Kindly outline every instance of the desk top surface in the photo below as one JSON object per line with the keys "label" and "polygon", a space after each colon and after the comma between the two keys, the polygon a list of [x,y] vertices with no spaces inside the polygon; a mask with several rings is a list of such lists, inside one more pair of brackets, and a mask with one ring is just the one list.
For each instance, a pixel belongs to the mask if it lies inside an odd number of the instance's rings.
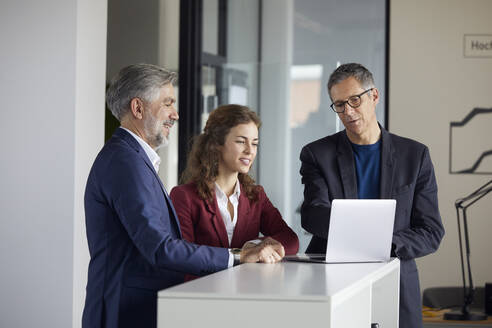
{"label": "desk top surface", "polygon": [[[424,307],[423,316],[424,326],[427,327],[456,327],[492,327],[492,316],[489,316],[486,320],[478,321],[464,321],[446,320],[443,319],[444,313],[451,311],[451,309],[434,310],[434,309]],[[470,310],[473,312],[481,312],[475,310],[478,310],[473,308]]]}
{"label": "desk top surface", "polygon": [[193,298],[248,299],[257,299],[309,301],[326,301],[339,294],[361,286],[384,275],[393,270],[399,269],[399,259],[392,259],[389,263],[329,264],[299,263],[293,262],[282,262],[275,264],[262,264],[256,263],[244,264],[225,270],[170,288],[158,292],[158,298]]}

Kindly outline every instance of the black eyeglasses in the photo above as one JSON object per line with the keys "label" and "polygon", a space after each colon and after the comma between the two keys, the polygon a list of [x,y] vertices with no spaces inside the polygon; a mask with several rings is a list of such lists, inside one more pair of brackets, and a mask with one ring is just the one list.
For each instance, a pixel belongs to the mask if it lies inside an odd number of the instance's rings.
{"label": "black eyeglasses", "polygon": [[375,88],[370,88],[361,93],[357,95],[354,95],[350,97],[345,101],[341,101],[334,103],[333,102],[330,106],[334,112],[339,113],[343,113],[345,110],[345,104],[349,104],[353,109],[358,108],[361,104],[361,96],[373,90]]}

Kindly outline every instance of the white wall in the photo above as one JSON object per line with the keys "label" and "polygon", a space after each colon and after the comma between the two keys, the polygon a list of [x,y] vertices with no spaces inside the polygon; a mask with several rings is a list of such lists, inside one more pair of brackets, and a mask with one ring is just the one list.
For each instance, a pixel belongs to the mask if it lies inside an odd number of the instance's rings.
{"label": "white wall", "polygon": [[[436,254],[418,260],[422,289],[432,286],[461,285],[461,279],[456,216],[454,205],[456,199],[468,194],[491,179],[492,175],[449,174],[449,125],[451,121],[460,121],[475,107],[492,108],[492,58],[463,58],[463,34],[492,34],[492,2],[488,0],[432,0],[416,0],[412,1],[391,1],[390,74],[389,128],[392,132],[413,138],[429,146],[432,159],[435,166],[439,189],[439,203],[446,234],[439,250]],[[475,286],[482,286],[487,281],[492,283],[492,266],[490,262],[492,226],[492,193],[468,210],[471,241],[472,267]],[[469,130],[470,135],[477,141],[488,141],[491,147],[492,131],[489,126],[487,130]],[[477,143],[468,143],[463,151],[473,150]]]}
{"label": "white wall", "polygon": [[87,269],[84,265],[84,243],[77,238],[83,231],[82,195],[89,164],[94,159],[95,150],[101,147],[103,140],[103,121],[92,121],[103,112],[104,104],[98,86],[104,90],[104,80],[101,76],[101,66],[104,75],[105,55],[106,15],[104,2],[67,0],[25,1],[3,0],[0,6],[0,43],[2,47],[0,62],[0,91],[3,117],[0,124],[0,144],[4,153],[0,162],[0,259],[1,263],[0,280],[0,327],[71,327],[77,314],[72,313],[81,305],[85,286],[83,282]]}
{"label": "white wall", "polygon": [[95,0],[78,0],[77,5],[76,58],[75,101],[75,138],[74,207],[74,215],[73,290],[73,327],[80,327],[83,308],[85,303],[85,289],[87,282],[87,270],[90,258],[87,243],[85,224],[85,216],[83,200],[88,173],[97,154],[103,145],[104,137],[104,124],[105,114],[104,110],[106,69],[106,42],[107,20],[107,1]]}

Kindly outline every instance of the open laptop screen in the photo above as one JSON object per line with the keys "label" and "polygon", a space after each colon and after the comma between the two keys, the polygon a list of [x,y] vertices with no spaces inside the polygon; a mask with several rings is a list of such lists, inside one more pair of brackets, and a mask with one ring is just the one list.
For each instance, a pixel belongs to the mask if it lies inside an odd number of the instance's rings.
{"label": "open laptop screen", "polygon": [[328,234],[326,260],[328,262],[345,262],[388,261],[390,257],[391,245],[396,205],[396,200],[390,199],[335,199],[332,202],[329,230]]}
{"label": "open laptop screen", "polygon": [[389,261],[391,248],[396,205],[396,200],[390,199],[334,199],[332,203],[329,228],[327,242],[327,249],[326,254],[300,254],[293,256],[286,256],[284,260],[289,261],[311,262],[318,263],[345,263],[368,262],[380,262]]}

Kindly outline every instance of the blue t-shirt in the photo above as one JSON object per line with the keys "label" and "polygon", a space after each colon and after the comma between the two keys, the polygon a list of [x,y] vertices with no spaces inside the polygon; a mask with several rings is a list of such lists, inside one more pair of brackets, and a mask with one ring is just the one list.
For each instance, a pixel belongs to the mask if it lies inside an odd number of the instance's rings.
{"label": "blue t-shirt", "polygon": [[381,139],[377,142],[369,145],[359,145],[352,143],[352,147],[355,160],[357,178],[358,194],[359,199],[380,199],[380,177]]}

